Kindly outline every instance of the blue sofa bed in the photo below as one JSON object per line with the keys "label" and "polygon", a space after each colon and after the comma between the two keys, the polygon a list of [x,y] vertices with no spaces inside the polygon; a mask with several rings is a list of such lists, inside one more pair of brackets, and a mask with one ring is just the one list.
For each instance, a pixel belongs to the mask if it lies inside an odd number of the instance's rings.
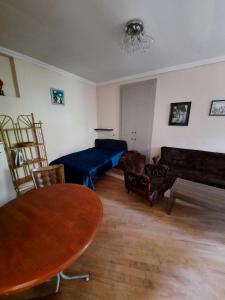
{"label": "blue sofa bed", "polygon": [[95,139],[95,147],[63,156],[51,162],[50,165],[57,164],[63,164],[65,171],[65,179],[66,183],[78,183],[86,186],[92,189],[95,189],[94,180],[99,178],[103,173],[112,168],[117,166],[119,162],[121,157],[127,150],[127,143],[121,140],[105,139]]}

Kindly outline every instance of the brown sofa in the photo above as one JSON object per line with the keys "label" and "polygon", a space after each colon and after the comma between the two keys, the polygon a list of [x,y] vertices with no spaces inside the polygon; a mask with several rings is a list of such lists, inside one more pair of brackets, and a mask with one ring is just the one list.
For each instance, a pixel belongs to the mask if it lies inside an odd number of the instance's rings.
{"label": "brown sofa", "polygon": [[161,147],[161,157],[157,164],[160,165],[166,165],[169,169],[167,175],[169,178],[170,186],[172,186],[174,182],[177,177],[217,187],[225,189],[225,154],[221,153],[212,152],[196,150],[176,148],[170,147]]}

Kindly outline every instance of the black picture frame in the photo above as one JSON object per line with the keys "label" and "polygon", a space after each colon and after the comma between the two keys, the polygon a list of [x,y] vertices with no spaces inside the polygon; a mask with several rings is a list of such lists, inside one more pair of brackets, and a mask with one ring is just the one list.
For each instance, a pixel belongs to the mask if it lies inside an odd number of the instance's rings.
{"label": "black picture frame", "polygon": [[[225,100],[212,100],[211,103],[210,109],[209,116],[225,116]],[[223,104],[222,105],[220,109],[219,104]],[[220,111],[221,109],[221,113]]]}
{"label": "black picture frame", "polygon": [[193,102],[176,102],[170,104],[170,110],[169,125],[176,126],[188,126],[190,113],[191,107],[191,103]]}

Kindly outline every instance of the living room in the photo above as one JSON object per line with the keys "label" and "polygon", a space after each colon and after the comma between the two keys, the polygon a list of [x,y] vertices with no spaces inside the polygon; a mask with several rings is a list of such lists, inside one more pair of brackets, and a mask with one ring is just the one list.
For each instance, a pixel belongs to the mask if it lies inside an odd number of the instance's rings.
{"label": "living room", "polygon": [[0,253],[0,296],[4,299],[31,299],[40,297],[62,299],[225,299],[224,278],[225,262],[224,258],[225,162],[224,124],[225,116],[225,58],[224,21],[225,3],[219,0],[197,1],[153,0],[104,2],[100,0],[86,1],[29,1],[1,0],[0,4],[2,33],[0,39],[0,241],[3,246]]}

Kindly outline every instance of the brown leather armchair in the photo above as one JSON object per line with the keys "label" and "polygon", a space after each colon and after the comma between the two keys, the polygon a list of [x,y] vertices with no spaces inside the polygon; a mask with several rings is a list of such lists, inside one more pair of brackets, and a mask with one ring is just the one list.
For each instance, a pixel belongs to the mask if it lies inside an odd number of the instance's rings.
{"label": "brown leather armchair", "polygon": [[146,165],[145,163],[146,159],[143,155],[137,153],[127,158],[124,162],[124,172],[125,186],[128,192],[132,191],[145,197],[150,201],[151,206],[160,198],[164,196],[165,191],[169,188],[169,183],[167,179],[167,174],[168,168],[163,165],[159,165],[155,162],[154,166],[150,164]]}

